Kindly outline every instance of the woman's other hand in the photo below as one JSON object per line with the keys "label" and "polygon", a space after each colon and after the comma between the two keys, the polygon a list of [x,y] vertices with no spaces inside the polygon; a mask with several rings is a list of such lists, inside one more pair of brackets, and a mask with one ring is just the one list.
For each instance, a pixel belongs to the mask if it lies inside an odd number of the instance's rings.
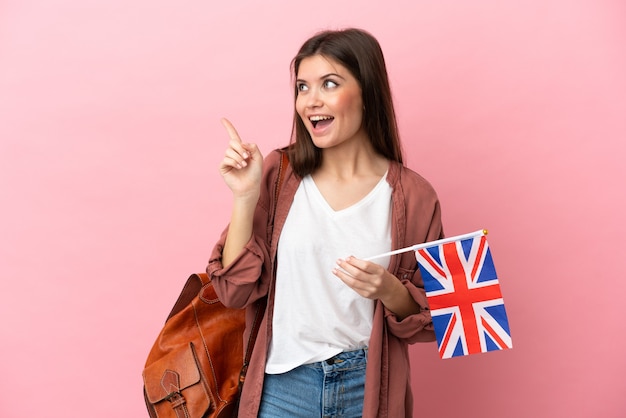
{"label": "woman's other hand", "polygon": [[351,256],[345,259],[339,259],[337,262],[337,267],[333,269],[333,274],[335,275],[361,296],[370,299],[380,299],[384,305],[401,319],[407,316],[418,313],[422,310],[411,296],[407,288],[403,285],[401,281],[380,265],[372,262],[363,260]]}

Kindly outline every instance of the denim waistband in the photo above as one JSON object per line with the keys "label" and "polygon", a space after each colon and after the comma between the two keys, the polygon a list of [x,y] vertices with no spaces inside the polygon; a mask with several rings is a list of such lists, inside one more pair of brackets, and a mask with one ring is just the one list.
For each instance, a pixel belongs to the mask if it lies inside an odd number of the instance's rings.
{"label": "denim waistband", "polygon": [[366,347],[360,349],[342,352],[328,359],[318,362],[309,364],[306,366],[323,369],[327,371],[331,369],[338,370],[351,369],[366,365],[368,348]]}

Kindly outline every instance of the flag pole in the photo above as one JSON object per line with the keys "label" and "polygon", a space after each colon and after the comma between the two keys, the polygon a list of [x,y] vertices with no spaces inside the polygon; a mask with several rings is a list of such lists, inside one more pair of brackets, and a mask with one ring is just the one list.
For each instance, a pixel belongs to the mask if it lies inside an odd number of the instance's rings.
{"label": "flag pole", "polygon": [[469,239],[478,236],[487,235],[488,233],[487,229],[484,229],[469,233],[441,239],[411,246],[377,255],[365,258],[362,260],[369,261],[375,259],[394,255],[410,251],[416,251],[423,248],[439,245],[459,240]]}

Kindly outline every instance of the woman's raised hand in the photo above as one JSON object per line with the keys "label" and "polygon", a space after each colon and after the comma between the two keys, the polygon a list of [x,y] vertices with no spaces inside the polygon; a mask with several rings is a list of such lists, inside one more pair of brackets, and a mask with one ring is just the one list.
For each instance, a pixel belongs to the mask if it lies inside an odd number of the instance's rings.
{"label": "woman's raised hand", "polygon": [[249,198],[258,199],[262,174],[263,160],[263,156],[256,145],[251,143],[243,143],[233,124],[224,117],[221,121],[226,129],[230,138],[229,145],[221,162],[219,168],[221,174],[226,184],[231,190],[235,198]]}

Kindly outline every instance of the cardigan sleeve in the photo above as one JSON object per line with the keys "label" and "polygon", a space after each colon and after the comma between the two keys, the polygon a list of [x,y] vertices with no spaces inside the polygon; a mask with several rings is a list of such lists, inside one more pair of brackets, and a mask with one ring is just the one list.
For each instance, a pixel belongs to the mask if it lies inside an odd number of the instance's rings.
{"label": "cardigan sleeve", "polygon": [[389,330],[392,334],[410,344],[420,342],[435,341],[435,335],[431,316],[426,298],[424,289],[416,286],[411,280],[403,279],[402,282],[413,298],[421,308],[419,313],[405,317],[401,320],[390,310],[385,307],[384,309],[387,326]]}
{"label": "cardigan sleeve", "polygon": [[[404,229],[403,247],[444,238],[444,233],[441,218],[441,207],[436,193],[430,184],[420,176],[411,171],[408,175],[403,175],[401,187],[404,205],[401,205],[403,212],[400,217],[405,219],[399,222]],[[408,290],[412,297],[421,308],[419,313],[400,319],[391,311],[385,307],[385,318],[388,329],[392,334],[410,344],[417,342],[432,341],[436,339],[431,315],[422,279],[413,250],[400,255],[399,267],[395,273],[396,276]]]}
{"label": "cardigan sleeve", "polygon": [[228,226],[221,234],[211,253],[206,271],[212,282],[220,301],[226,306],[236,308],[243,308],[268,294],[271,274],[270,243],[271,238],[269,234],[272,230],[270,215],[273,211],[274,203],[272,197],[275,191],[280,155],[276,150],[264,158],[264,170],[259,200],[254,214],[253,225],[253,235],[238,256],[227,266],[222,265],[222,254],[228,230]]}
{"label": "cardigan sleeve", "polygon": [[225,306],[235,308],[243,308],[266,294],[267,290],[263,288],[263,282],[261,278],[264,267],[264,261],[268,258],[266,249],[256,236],[252,237],[238,256],[226,267],[222,265],[222,252],[227,232],[227,228],[222,234],[212,251],[206,271],[212,282],[219,299]]}

